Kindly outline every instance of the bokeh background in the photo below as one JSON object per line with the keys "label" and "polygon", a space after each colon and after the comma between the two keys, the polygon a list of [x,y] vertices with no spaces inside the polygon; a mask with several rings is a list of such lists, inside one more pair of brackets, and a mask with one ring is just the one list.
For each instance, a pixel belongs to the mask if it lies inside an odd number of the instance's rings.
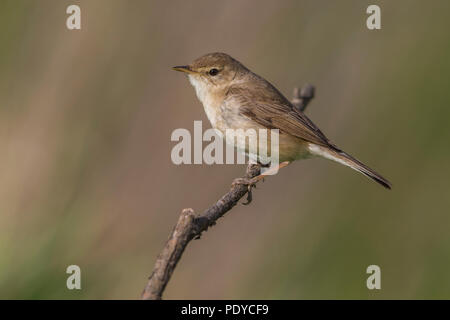
{"label": "bokeh background", "polygon": [[[165,299],[354,299],[412,299],[450,298],[450,166],[450,78],[450,1],[316,1],[186,1],[102,0],[90,1],[60,0],[1,0],[0,5],[0,299],[138,299],[154,263],[182,209],[190,206],[200,212],[216,201],[245,170],[245,165],[173,165],[170,158],[172,131],[177,128],[193,129],[193,120],[203,120],[205,129],[210,127],[203,110],[186,78],[169,67],[188,63],[204,53],[219,51],[227,52],[270,81],[290,98],[293,87],[309,82],[315,85],[318,93],[306,112],[335,143],[393,181],[393,190],[389,192],[347,168],[324,160],[309,160],[293,164],[259,186],[250,207],[239,205],[198,241],[190,243],[167,288]],[[372,32],[366,28],[366,8],[370,4],[381,5],[382,30]],[[66,7],[71,4],[81,5],[82,30],[66,30]],[[369,291],[366,287],[366,267],[372,264],[381,266],[382,290]],[[66,288],[66,268],[73,263],[82,269],[82,289],[70,291]]]}

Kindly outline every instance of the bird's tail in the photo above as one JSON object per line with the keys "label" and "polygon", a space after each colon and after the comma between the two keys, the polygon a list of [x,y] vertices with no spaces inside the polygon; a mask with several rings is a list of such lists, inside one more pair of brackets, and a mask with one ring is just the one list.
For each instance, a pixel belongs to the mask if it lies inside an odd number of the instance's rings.
{"label": "bird's tail", "polygon": [[327,147],[319,146],[314,144],[310,144],[309,148],[311,153],[315,155],[323,157],[337,162],[347,166],[359,172],[372,179],[386,188],[391,190],[391,183],[386,179],[376,172],[358,160],[354,158],[348,154],[336,148],[332,147]]}

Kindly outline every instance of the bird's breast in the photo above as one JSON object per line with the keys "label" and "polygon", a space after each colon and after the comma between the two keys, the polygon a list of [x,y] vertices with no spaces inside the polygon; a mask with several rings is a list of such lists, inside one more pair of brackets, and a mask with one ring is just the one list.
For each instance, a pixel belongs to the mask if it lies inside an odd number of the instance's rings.
{"label": "bird's breast", "polygon": [[221,120],[220,106],[222,101],[218,95],[212,93],[206,84],[199,80],[194,76],[189,75],[189,79],[196,92],[196,94],[203,106],[206,114],[213,127],[215,128],[217,123]]}
{"label": "bird's breast", "polygon": [[198,80],[193,76],[189,77],[191,83],[195,89],[197,96],[204,108],[206,114],[213,128],[217,129],[225,133],[225,129],[247,129],[251,123],[239,113],[239,105],[233,102],[225,101],[225,88],[215,88],[213,89],[203,82]]}

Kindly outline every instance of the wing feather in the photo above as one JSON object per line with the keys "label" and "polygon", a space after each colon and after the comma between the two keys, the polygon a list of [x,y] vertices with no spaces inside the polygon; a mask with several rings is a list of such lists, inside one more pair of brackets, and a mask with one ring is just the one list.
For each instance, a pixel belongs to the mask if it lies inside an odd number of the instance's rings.
{"label": "wing feather", "polygon": [[227,95],[227,99],[233,99],[235,103],[238,102],[240,114],[264,127],[274,129],[279,129],[281,135],[282,133],[294,136],[315,144],[328,147],[334,147],[320,130],[305,114],[298,110],[274,87],[269,83],[264,80],[265,83],[258,84],[261,86],[248,91],[242,86],[230,88]]}

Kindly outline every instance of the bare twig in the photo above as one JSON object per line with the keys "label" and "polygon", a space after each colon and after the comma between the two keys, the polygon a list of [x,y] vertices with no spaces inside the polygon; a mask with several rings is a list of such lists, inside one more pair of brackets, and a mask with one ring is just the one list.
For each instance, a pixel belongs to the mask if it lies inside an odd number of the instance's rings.
{"label": "bare twig", "polygon": [[294,88],[292,103],[296,108],[303,112],[306,108],[306,107],[312,98],[314,98],[315,92],[315,87],[309,84],[304,85],[301,89],[297,88]]}
{"label": "bare twig", "polygon": [[[187,245],[192,239],[200,237],[201,233],[216,223],[216,221],[237,204],[240,199],[248,192],[248,187],[242,184],[234,184],[228,192],[223,196],[211,207],[199,215],[195,214],[193,209],[184,209],[163,250],[158,257],[152,274],[142,295],[142,299],[161,299],[162,294],[183,252]],[[259,174],[260,170],[259,165],[249,165],[247,169],[246,178],[253,178]]]}
{"label": "bare twig", "polygon": [[[246,185],[240,184],[233,184],[230,190],[213,205],[201,214],[196,214],[193,209],[184,209],[179,218],[162,251],[157,258],[153,271],[143,292],[141,298],[148,300],[158,300],[162,298],[162,294],[176,266],[189,242],[193,239],[199,239],[202,233],[215,224],[217,220],[234,207],[242,197],[248,194],[247,203],[251,202],[251,193]],[[293,105],[301,111],[304,111],[309,102],[314,96],[314,87],[310,85],[306,85],[301,90],[294,88],[294,97],[292,101]],[[245,178],[250,179],[260,174],[260,166],[255,164],[249,164],[247,168]]]}

